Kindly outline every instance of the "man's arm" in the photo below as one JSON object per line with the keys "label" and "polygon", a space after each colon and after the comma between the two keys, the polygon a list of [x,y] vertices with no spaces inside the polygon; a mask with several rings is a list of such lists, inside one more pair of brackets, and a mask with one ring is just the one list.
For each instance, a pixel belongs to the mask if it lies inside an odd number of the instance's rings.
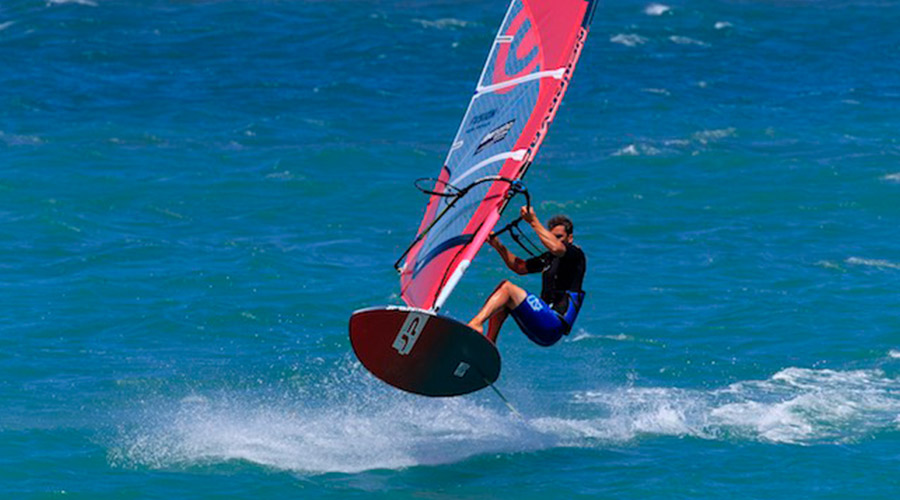
{"label": "man's arm", "polygon": [[526,262],[522,259],[513,254],[510,250],[501,243],[492,233],[488,240],[488,242],[500,255],[506,265],[514,272],[521,275],[528,273]]}
{"label": "man's arm", "polygon": [[532,207],[522,207],[520,211],[522,219],[530,225],[537,235],[542,243],[554,256],[559,257],[563,256],[566,252],[566,248],[564,243],[556,238],[557,237],[541,224]]}

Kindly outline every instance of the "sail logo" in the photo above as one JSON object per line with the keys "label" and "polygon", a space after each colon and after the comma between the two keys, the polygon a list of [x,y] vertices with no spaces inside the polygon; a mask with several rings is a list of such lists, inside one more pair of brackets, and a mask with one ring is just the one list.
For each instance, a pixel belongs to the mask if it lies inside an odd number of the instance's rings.
{"label": "sail logo", "polygon": [[425,326],[428,319],[428,315],[422,313],[410,312],[407,316],[402,326],[394,340],[392,347],[401,355],[408,355],[413,348]]}
{"label": "sail logo", "polygon": [[507,136],[515,121],[515,118],[506,123],[487,133],[477,147],[473,155],[476,155],[486,148],[492,145],[500,142]]}
{"label": "sail logo", "polygon": [[497,107],[486,112],[478,114],[471,119],[469,123],[468,127],[465,132],[467,134],[472,132],[478,129],[488,126],[493,118],[497,113]]}
{"label": "sail logo", "polygon": [[483,124],[487,122],[493,118],[497,114],[497,109],[495,108],[486,112],[478,114],[472,118],[470,122],[470,126],[475,127]]}
{"label": "sail logo", "polygon": [[[519,9],[512,21],[501,36],[512,41],[508,43],[500,43],[497,48],[497,53],[494,63],[493,79],[492,83],[496,84],[527,75],[539,70],[539,55],[540,51],[537,34],[525,8],[518,2]],[[512,90],[515,86],[496,90],[496,94],[503,94]]]}

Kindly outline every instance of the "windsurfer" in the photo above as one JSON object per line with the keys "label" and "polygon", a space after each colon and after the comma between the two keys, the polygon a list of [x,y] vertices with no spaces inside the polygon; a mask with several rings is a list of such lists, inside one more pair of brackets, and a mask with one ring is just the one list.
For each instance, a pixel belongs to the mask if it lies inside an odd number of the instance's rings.
{"label": "windsurfer", "polygon": [[561,215],[553,216],[544,228],[531,207],[521,207],[520,214],[523,221],[529,224],[548,251],[538,256],[525,260],[515,255],[492,234],[488,241],[511,270],[521,275],[542,272],[542,289],[540,298],[507,280],[500,283],[479,312],[468,324],[473,329],[484,335],[484,322],[489,320],[487,338],[496,343],[500,329],[507,317],[511,315],[524,333],[534,342],[542,346],[551,346],[570,331],[583,301],[582,283],[586,268],[586,259],[582,250],[574,244],[573,224],[569,218]]}

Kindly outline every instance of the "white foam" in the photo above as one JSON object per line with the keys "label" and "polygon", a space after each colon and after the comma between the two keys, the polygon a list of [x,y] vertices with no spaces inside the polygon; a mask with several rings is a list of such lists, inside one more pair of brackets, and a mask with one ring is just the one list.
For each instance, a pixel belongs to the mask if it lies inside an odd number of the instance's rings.
{"label": "white foam", "polygon": [[607,429],[607,438],[622,441],[634,439],[637,435],[648,434],[683,436],[706,436],[706,432],[695,424],[701,421],[698,404],[703,400],[692,392],[674,388],[635,388],[631,387],[609,391],[590,391],[575,395],[575,401],[585,404],[601,405],[609,417],[595,420],[594,425]]}
{"label": "white foam", "polygon": [[335,401],[318,406],[290,400],[263,402],[248,398],[189,396],[170,409],[156,409],[144,416],[140,427],[122,436],[121,443],[110,452],[110,460],[119,466],[167,468],[236,461],[244,461],[278,469],[310,474],[334,472],[350,473],[373,469],[398,469],[412,466],[455,462],[477,454],[525,451],[546,446],[547,437],[527,430],[528,426],[513,417],[502,407],[481,407],[470,399],[426,399],[383,388],[387,396],[359,401]]}
{"label": "white foam", "polygon": [[[611,415],[607,418],[592,421],[592,426],[608,429],[608,438],[628,439],[641,434],[653,434],[696,437],[706,439],[738,438],[777,443],[808,444],[827,442],[837,443],[858,439],[889,426],[900,410],[900,380],[888,378],[879,370],[836,371],[789,368],[777,373],[767,380],[739,382],[722,389],[706,391],[671,388],[633,388],[588,392],[575,395],[576,402],[601,406]],[[591,432],[584,431],[583,438],[591,437],[598,433],[594,428]],[[567,428],[571,432],[580,426],[572,425]]]}
{"label": "white foam", "polygon": [[279,172],[274,172],[266,175],[265,178],[269,179],[286,180],[302,180],[306,178],[301,175],[297,175],[289,170],[284,170]]}
{"label": "white foam", "polygon": [[769,404],[754,402],[727,404],[712,410],[710,415],[728,425],[739,429],[744,428],[756,433],[763,440],[773,442],[780,442],[795,443],[812,435],[814,430],[813,426],[799,415],[792,411],[795,401],[784,403]]}
{"label": "white foam", "polygon": [[92,0],[47,0],[47,6],[54,5],[74,4],[86,6],[96,7],[99,5]]}
{"label": "white foam", "polygon": [[467,21],[453,18],[442,18],[434,20],[418,19],[413,19],[412,22],[413,22],[427,28],[446,29],[464,28],[469,26],[473,23]]}
{"label": "white foam", "polygon": [[645,7],[644,12],[646,15],[653,16],[660,16],[665,14],[671,11],[670,7],[666,5],[657,3],[652,3]]}
{"label": "white foam", "polygon": [[38,145],[43,142],[38,136],[31,136],[11,134],[7,134],[0,130],[0,141],[10,146],[33,145]]}
{"label": "white foam", "polygon": [[704,47],[708,47],[709,45],[708,43],[687,37],[674,35],[669,37],[669,40],[676,44],[683,45],[691,45]]}
{"label": "white foam", "polygon": [[732,386],[732,393],[746,400],[720,406],[711,414],[721,419],[722,423],[755,432],[762,440],[803,444],[818,442],[842,442],[856,438],[883,427],[887,419],[900,410],[900,381],[888,378],[880,370],[862,370],[844,371],[789,368],[777,373],[768,381],[740,383]]}
{"label": "white foam", "polygon": [[881,178],[884,180],[894,182],[900,182],[900,172],[897,173],[889,174]]}
{"label": "white foam", "polygon": [[[900,380],[888,377],[880,370],[820,370],[789,367],[764,380],[741,381],[719,389],[683,389],[675,387],[615,387],[574,393],[571,402],[580,406],[578,418],[557,414],[564,405],[552,404],[553,414],[524,411],[525,420],[516,419],[497,402],[476,396],[446,399],[428,399],[401,393],[371,378],[352,377],[348,387],[312,388],[307,392],[267,399],[243,394],[209,395],[191,394],[169,404],[150,404],[131,429],[125,431],[108,455],[114,465],[129,467],[176,468],[241,461],[301,474],[348,473],[376,469],[400,469],[413,466],[452,463],[477,455],[525,452],[563,446],[586,447],[616,445],[645,436],[670,436],[799,444],[840,443],[861,439],[897,425],[900,408]],[[347,374],[334,374],[335,380],[348,380]],[[515,391],[506,394],[516,403]]]}
{"label": "white foam", "polygon": [[900,350],[895,349],[891,349],[888,353],[889,357],[896,359],[900,359]]}
{"label": "white foam", "polygon": [[14,24],[15,24],[15,21],[9,21],[1,23],[0,24],[0,31],[2,31],[8,28]]}
{"label": "white foam", "polygon": [[615,152],[612,156],[639,156],[640,153],[638,152],[637,148],[633,143]]}
{"label": "white foam", "polygon": [[635,34],[618,34],[611,37],[609,42],[620,44],[629,47],[633,47],[647,43],[647,39],[639,35]]}
{"label": "white foam", "polygon": [[692,139],[705,145],[711,142],[713,142],[730,137],[734,136],[736,132],[735,128],[731,127],[726,129],[706,130],[693,134]]}
{"label": "white foam", "polygon": [[886,269],[900,269],[900,264],[886,260],[874,259],[869,259],[854,257],[849,257],[845,262],[851,265],[856,265]]}
{"label": "white foam", "polygon": [[733,27],[733,26],[730,22],[726,22],[721,21],[714,23],[714,28],[717,30],[721,30]]}
{"label": "white foam", "polygon": [[662,152],[653,146],[645,145],[639,145],[631,144],[613,153],[612,156],[653,156],[658,155]]}
{"label": "white foam", "polygon": [[816,262],[815,265],[828,269],[835,269],[840,270],[841,268],[842,267],[838,264],[830,261],[824,260],[823,260]]}

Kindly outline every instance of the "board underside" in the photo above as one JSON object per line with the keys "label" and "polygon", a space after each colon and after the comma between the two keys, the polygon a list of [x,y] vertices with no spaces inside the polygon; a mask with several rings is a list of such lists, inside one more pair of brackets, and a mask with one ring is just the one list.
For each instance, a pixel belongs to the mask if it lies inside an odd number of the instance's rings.
{"label": "board underside", "polygon": [[459,321],[421,309],[389,306],[355,311],[350,320],[350,338],[355,354],[365,367],[378,378],[397,388],[416,394],[435,397],[457,396],[482,389],[498,379],[501,365],[499,353],[491,341]]}

